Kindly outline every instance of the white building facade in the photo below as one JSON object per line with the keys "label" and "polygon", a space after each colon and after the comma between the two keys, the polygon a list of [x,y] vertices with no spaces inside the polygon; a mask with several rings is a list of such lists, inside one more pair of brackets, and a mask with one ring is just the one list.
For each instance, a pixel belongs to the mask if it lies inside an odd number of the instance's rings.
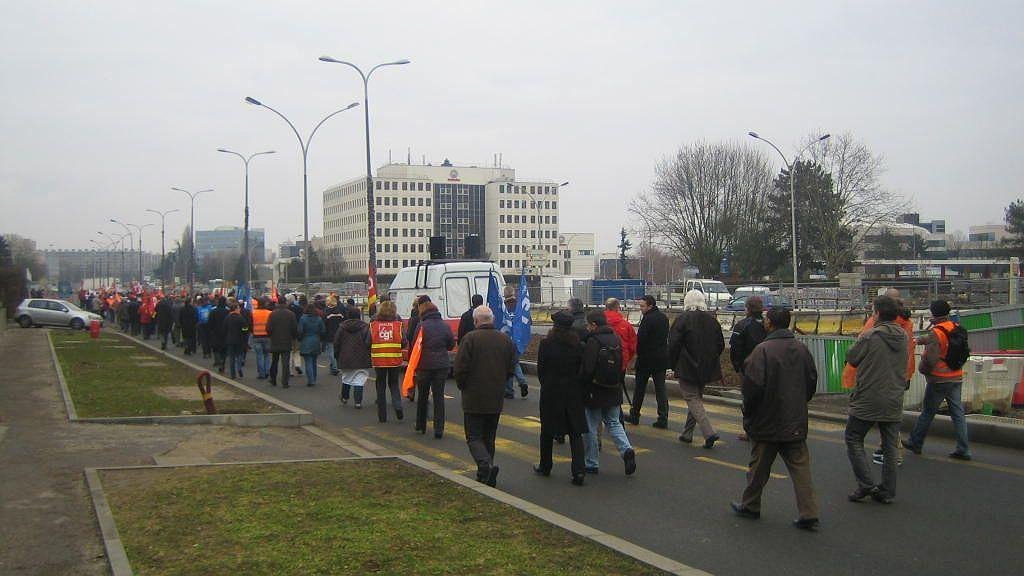
{"label": "white building facade", "polygon": [[[479,238],[481,258],[495,261],[504,273],[518,273],[524,265],[544,274],[561,273],[562,254],[559,247],[558,220],[559,185],[552,181],[519,181],[510,168],[454,166],[447,162],[441,165],[388,164],[379,169],[374,180],[376,253],[379,275],[394,275],[402,268],[430,258],[429,241],[431,236],[445,237],[445,258],[466,258],[468,244]],[[367,270],[368,251],[365,177],[357,177],[323,191],[323,207],[325,252],[343,259],[348,273],[357,275]]]}
{"label": "white building facade", "polygon": [[562,258],[562,274],[566,276],[579,277],[593,279],[598,269],[598,262],[595,248],[596,240],[594,233],[572,233],[566,232],[559,235],[559,248]]}

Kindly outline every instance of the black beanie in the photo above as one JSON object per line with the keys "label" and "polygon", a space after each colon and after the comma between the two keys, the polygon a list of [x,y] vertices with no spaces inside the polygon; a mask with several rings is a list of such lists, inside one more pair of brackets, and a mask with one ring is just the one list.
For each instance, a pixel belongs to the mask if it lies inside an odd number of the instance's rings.
{"label": "black beanie", "polygon": [[950,315],[951,308],[948,302],[944,300],[936,300],[930,303],[930,311],[933,317],[942,317]]}

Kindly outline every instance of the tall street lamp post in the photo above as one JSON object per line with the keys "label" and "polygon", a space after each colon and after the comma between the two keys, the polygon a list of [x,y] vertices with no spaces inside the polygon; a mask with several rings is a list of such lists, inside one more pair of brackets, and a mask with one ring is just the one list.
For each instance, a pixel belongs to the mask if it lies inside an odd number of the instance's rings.
{"label": "tall street lamp post", "polygon": [[138,242],[139,258],[139,276],[138,276],[140,285],[144,282],[143,267],[142,242],[142,229],[154,225],[152,224],[139,225],[130,223],[123,223],[115,219],[110,219],[111,222],[124,226],[128,231],[128,227],[134,227],[137,231],[139,243]]}
{"label": "tall street lamp post", "polygon": [[[303,190],[304,238],[307,250],[311,252],[308,229],[308,151],[311,140],[320,126],[330,118],[359,105],[358,103],[354,102],[343,108],[329,114],[319,121],[304,141],[293,123],[279,111],[251,97],[246,97],[245,101],[250,104],[268,109],[284,120],[293,131],[299,142],[303,161]],[[309,254],[307,254],[304,271],[304,282],[306,291],[308,292],[309,280]]]}
{"label": "tall street lamp post", "polygon": [[121,263],[119,273],[119,279],[122,285],[126,282],[125,277],[125,253],[123,239],[129,234],[124,234],[116,236],[105,234],[101,230],[96,233],[100,235],[112,242],[112,246],[115,243],[120,244],[121,256]]}
{"label": "tall street lamp post", "polygon": [[165,219],[168,214],[181,211],[178,209],[173,209],[162,212],[154,209],[146,209],[147,212],[151,212],[160,216],[161,220],[161,258],[160,262],[161,278],[161,289],[165,289],[166,279],[165,256]]}
{"label": "tall street lamp post", "polygon": [[795,213],[795,180],[794,167],[795,163],[806,150],[812,145],[830,138],[830,134],[826,134],[811,142],[800,151],[794,158],[791,164],[782,152],[774,143],[767,139],[759,136],[758,133],[752,131],[747,134],[754,138],[765,142],[769,145],[781,156],[790,176],[791,212],[792,254],[793,283],[794,291],[794,309],[797,305],[798,291],[797,237]]}
{"label": "tall street lamp post", "polygon": [[240,153],[224,148],[218,148],[218,152],[226,153],[234,155],[238,157],[243,161],[244,167],[244,218],[243,241],[243,251],[245,255],[246,273],[245,278],[251,294],[251,273],[252,267],[251,256],[249,250],[249,196],[248,192],[249,172],[249,162],[255,157],[261,155],[274,154],[275,150],[253,153],[247,157]]}
{"label": "tall street lamp post", "polygon": [[351,67],[359,73],[364,85],[364,98],[363,102],[365,135],[367,215],[368,219],[367,229],[368,243],[368,278],[371,289],[376,295],[376,255],[375,232],[375,211],[374,196],[371,167],[370,136],[370,128],[368,106],[368,83],[372,74],[376,69],[387,66],[408,65],[411,61],[406,59],[378,64],[372,67],[365,75],[362,70],[354,64],[327,56],[320,56],[319,61],[342,64]]}
{"label": "tall street lamp post", "polygon": [[172,187],[171,190],[179,191],[187,194],[190,200],[190,247],[189,257],[186,263],[186,278],[189,294],[193,289],[193,280],[195,264],[195,235],[194,214],[195,200],[200,194],[213,191],[213,189],[207,189],[194,192],[180,188]]}

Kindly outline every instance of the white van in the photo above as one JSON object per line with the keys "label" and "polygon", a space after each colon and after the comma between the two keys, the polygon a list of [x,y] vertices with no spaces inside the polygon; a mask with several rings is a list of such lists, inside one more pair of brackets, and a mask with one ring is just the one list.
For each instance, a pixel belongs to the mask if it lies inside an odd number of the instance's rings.
{"label": "white van", "polygon": [[697,290],[704,293],[708,307],[714,309],[726,306],[732,297],[729,291],[722,281],[706,279],[686,279],[684,292],[688,292],[691,290]]}
{"label": "white van", "polygon": [[493,262],[473,261],[425,262],[419,265],[403,268],[397,273],[388,290],[389,297],[396,303],[397,311],[403,318],[407,318],[414,302],[417,297],[424,294],[429,296],[453,331],[457,333],[458,323],[462,314],[470,308],[471,295],[478,294],[482,295],[486,302],[489,279],[492,275],[496,278],[499,291],[504,292],[505,281],[499,268]]}

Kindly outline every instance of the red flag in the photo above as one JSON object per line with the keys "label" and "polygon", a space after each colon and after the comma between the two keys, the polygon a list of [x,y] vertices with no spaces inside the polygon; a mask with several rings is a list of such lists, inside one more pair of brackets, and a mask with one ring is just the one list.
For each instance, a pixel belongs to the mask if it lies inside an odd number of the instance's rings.
{"label": "red flag", "polygon": [[368,310],[372,313],[378,300],[376,282],[376,272],[375,267],[371,262],[368,271],[368,287],[367,302]]}

